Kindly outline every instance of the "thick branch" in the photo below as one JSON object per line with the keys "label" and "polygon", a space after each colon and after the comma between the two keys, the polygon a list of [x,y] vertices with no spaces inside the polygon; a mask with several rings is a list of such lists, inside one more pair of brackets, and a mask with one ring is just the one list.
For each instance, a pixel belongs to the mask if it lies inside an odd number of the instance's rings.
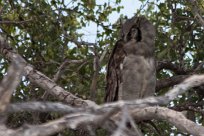
{"label": "thick branch", "polygon": [[[184,93],[189,89],[193,87],[198,86],[204,83],[204,75],[195,75],[190,77],[185,80],[180,84],[176,85],[173,89],[169,90],[165,95],[157,97],[148,97],[146,98],[129,101],[119,101],[111,103],[106,103],[102,105],[96,105],[91,107],[87,107],[83,110],[94,112],[101,111],[105,112],[108,111],[113,108],[121,108],[126,105],[127,106],[136,108],[141,107],[151,106],[160,105],[165,105],[169,103],[169,102],[173,100],[179,95]],[[45,111],[47,106],[48,106],[47,110],[51,110],[50,108],[54,106],[61,106],[59,107],[55,107],[55,110],[52,111],[58,111],[56,110],[61,109],[63,112],[67,107],[67,112],[69,112],[70,110],[69,106],[57,103],[41,103],[41,106],[43,107],[40,107],[40,103],[31,102],[27,104],[36,105],[27,109],[33,110],[38,110],[37,108],[42,108],[40,110]],[[24,108],[22,108],[24,104],[19,104],[19,109],[17,107],[17,110],[26,109]],[[10,105],[11,109],[10,111],[12,111],[14,106]],[[73,109],[71,108],[72,109],[71,111],[73,111]]]}
{"label": "thick branch", "polygon": [[16,132],[15,134],[11,135],[12,136],[46,136],[59,132],[65,129],[65,128],[69,128],[76,129],[76,127],[81,123],[86,122],[86,123],[94,121],[92,120],[97,120],[99,116],[95,115],[93,115],[85,113],[76,113],[68,115],[56,120],[40,125],[36,126],[28,126],[27,128],[25,127]]}
{"label": "thick branch", "polygon": [[[88,106],[95,105],[95,103],[91,101],[87,100],[83,100],[83,99],[77,97],[71,93],[66,91],[61,87],[56,84],[56,83],[46,76],[40,72],[34,69],[33,66],[27,64],[27,65],[24,69],[26,73],[26,74],[31,81],[38,85],[45,90],[56,97],[60,100],[72,105],[79,106]],[[17,53],[6,43],[4,46],[0,46],[0,53],[9,60],[12,61],[16,61],[16,57],[13,57],[16,56],[19,58],[20,58],[25,61],[21,56]]]}
{"label": "thick branch", "polygon": [[[61,118],[44,124],[36,126],[28,126],[18,130],[20,131],[17,131],[12,135],[9,136],[28,136],[26,135],[33,136],[45,136],[53,134],[62,130],[66,128],[76,129],[79,125],[84,124],[88,125],[89,124],[101,125],[102,128],[106,128],[107,127],[107,123],[105,124],[104,125],[99,123],[108,119],[108,116],[104,116],[104,114],[100,115],[95,114],[83,113],[73,113],[75,114],[70,114],[65,116]],[[113,129],[111,130],[114,130],[116,126],[113,126],[114,125],[110,122],[109,121],[109,125],[112,124],[112,127],[110,126],[108,127]],[[111,111],[109,115],[107,111],[107,115],[113,116],[111,115],[115,113]],[[104,118],[105,117],[107,118]]]}
{"label": "thick branch", "polygon": [[[80,110],[83,111],[75,111],[68,107],[67,110],[71,109],[70,112],[75,112],[60,119],[41,125],[33,127],[27,128],[23,128],[16,133],[15,134],[21,135],[30,134],[34,136],[47,135],[55,133],[60,131],[66,128],[70,128],[75,129],[79,125],[84,123],[86,125],[91,123],[102,124],[98,122],[107,120],[116,112],[111,112],[117,109],[123,108],[126,106],[134,111],[131,112],[135,118],[142,120],[153,119],[159,119],[165,120],[169,122],[177,127],[181,130],[189,133],[195,135],[200,135],[204,133],[204,128],[188,120],[180,113],[166,108],[158,107],[146,107],[152,105],[164,105],[168,104],[171,100],[175,99],[178,95],[184,93],[190,88],[200,85],[204,83],[204,75],[195,75],[188,78],[183,82],[172,89],[164,95],[159,97],[150,97],[142,99],[139,99],[131,101],[119,101],[117,102],[104,104],[100,106],[94,106],[90,108],[88,107]],[[67,106],[59,104],[55,109],[59,106],[62,109]],[[43,107],[41,107],[42,111],[43,110],[47,109]],[[106,124],[112,123],[109,120]],[[116,122],[112,124],[117,124]],[[47,106],[49,110],[48,104]],[[101,125],[104,127],[106,126]]]}
{"label": "thick branch", "polygon": [[203,136],[204,132],[204,127],[197,124],[187,119],[182,113],[162,107],[147,107],[145,108],[136,109],[132,111],[131,110],[131,115],[138,121],[149,120],[153,119],[164,120],[170,123],[175,126],[180,130],[183,132],[186,132],[193,135],[199,136]]}
{"label": "thick branch", "polygon": [[[24,60],[16,55],[13,55],[13,58],[15,58],[15,60],[13,60],[10,67],[9,67],[7,75],[4,77],[0,85],[0,112],[3,112],[6,108],[10,101],[11,96],[13,92],[16,88],[19,83],[21,78],[23,74],[23,68],[25,67],[25,63]],[[0,47],[4,47],[5,49],[7,43],[0,37]],[[4,50],[0,50],[2,52],[4,52]]]}
{"label": "thick branch", "polygon": [[9,113],[20,112],[26,111],[29,112],[51,112],[66,113],[66,114],[76,112],[82,111],[82,109],[80,108],[75,108],[58,102],[52,103],[54,102],[26,102],[22,103],[16,103],[8,105],[8,106],[5,112]]}
{"label": "thick branch", "polygon": [[195,75],[191,76],[183,81],[183,82],[175,86],[174,87],[174,88],[168,91],[165,95],[157,97],[148,97],[141,99],[139,99],[131,101],[121,101],[105,104],[104,103],[103,108],[119,107],[123,107],[123,106],[127,105],[135,107],[146,107],[148,105],[152,105],[150,106],[157,105],[165,105],[169,103],[169,102],[173,100],[179,95],[184,93],[189,89],[193,87],[195,87],[204,84],[204,74],[202,75]]}

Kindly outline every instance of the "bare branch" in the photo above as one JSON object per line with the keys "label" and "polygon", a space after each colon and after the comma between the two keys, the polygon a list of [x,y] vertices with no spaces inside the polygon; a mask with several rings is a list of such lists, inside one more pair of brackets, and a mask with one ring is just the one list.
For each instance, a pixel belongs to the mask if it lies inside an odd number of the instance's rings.
{"label": "bare branch", "polygon": [[[15,130],[9,129],[4,125],[0,124],[0,133],[1,131],[0,136],[10,136],[14,134],[15,132]],[[3,133],[2,134],[2,132],[3,132]]]}
{"label": "bare branch", "polygon": [[110,136],[120,136],[125,135],[124,130],[126,127],[126,123],[128,122],[127,119],[127,115],[126,117],[125,112],[123,109],[122,113],[121,120],[118,124],[119,124],[117,130]]}
{"label": "bare branch", "polygon": [[197,124],[187,119],[182,113],[172,110],[169,109],[164,107],[148,107],[144,108],[136,109],[132,111],[131,110],[131,115],[138,121],[147,120],[156,119],[160,120],[164,120],[170,123],[175,126],[180,130],[184,132],[186,132],[190,134],[198,136],[202,136],[204,133],[204,127]]}
{"label": "bare branch", "polygon": [[99,72],[98,74],[100,68],[99,59],[98,55],[95,53],[93,64],[93,67],[94,71],[91,84],[90,89],[91,96],[91,100],[94,100],[92,101],[96,100],[97,90],[97,84],[98,76]]}
{"label": "bare branch", "polygon": [[107,45],[101,55],[101,56],[99,60],[99,61],[100,66],[105,57],[108,51],[108,47]]}
{"label": "bare branch", "polygon": [[71,64],[75,63],[74,64],[82,63],[85,61],[83,60],[70,60],[66,59],[60,66],[58,69],[56,74],[54,75],[53,80],[55,82],[58,80],[63,72],[64,68],[68,65]]}
{"label": "bare branch", "polygon": [[69,40],[77,45],[81,45],[94,46],[97,44],[95,43],[91,43],[83,41],[71,40]]}
{"label": "bare branch", "polygon": [[[15,55],[12,56],[15,58],[15,61],[12,61],[11,66],[9,67],[7,75],[5,76],[1,82],[0,87],[0,112],[3,112],[6,108],[10,101],[11,96],[13,92],[16,88],[19,83],[21,78],[23,74],[23,69],[25,66],[25,62],[19,57]],[[0,47],[5,47],[6,43],[7,44],[0,36]],[[4,50],[0,50],[2,52],[4,52]]]}
{"label": "bare branch", "polygon": [[148,105],[165,105],[169,103],[169,102],[173,100],[179,95],[184,93],[189,89],[193,87],[195,87],[200,85],[204,83],[204,74],[200,75],[195,75],[191,76],[183,81],[183,82],[175,86],[174,87],[174,88],[168,91],[165,95],[157,97],[148,97],[141,99],[139,99],[131,101],[121,101],[110,103],[108,103],[101,106],[104,108],[119,107],[123,107],[125,105],[129,105],[131,107],[146,107]]}
{"label": "bare branch", "polygon": [[[84,123],[87,124],[91,124],[93,123],[99,125],[97,122],[99,119],[100,121],[102,117],[103,119],[103,114],[101,115],[97,115],[86,113],[74,113],[65,116],[61,118],[44,124],[36,126],[29,126],[25,128],[25,127],[18,130],[15,134],[9,136],[28,136],[26,135],[33,136],[45,136],[53,134],[62,130],[66,128],[76,129],[78,126]],[[103,127],[105,126],[100,126]]]}
{"label": "bare branch", "polygon": [[[114,121],[112,122],[108,119],[112,119],[117,121],[116,117],[119,117],[120,114],[116,114],[114,118],[111,117],[118,111],[115,108],[119,109],[125,107],[126,105],[131,112],[131,115],[139,121],[141,120],[154,119],[159,119],[165,120],[176,126],[179,129],[185,132],[195,135],[200,135],[204,133],[204,128],[191,121],[186,119],[181,113],[166,108],[160,107],[146,107],[152,105],[164,105],[169,103],[169,102],[177,97],[177,95],[181,94],[188,90],[189,88],[197,86],[204,83],[204,75],[195,75],[190,77],[180,84],[176,86],[168,92],[163,96],[155,97],[151,97],[130,101],[119,101],[117,102],[104,104],[100,106],[96,106],[83,108],[75,108],[67,106],[62,104],[56,103],[39,103],[33,106],[27,104],[27,108],[22,108],[21,103],[13,109],[21,111],[22,110],[29,110],[33,111],[35,110],[39,111],[39,109],[42,111],[59,111],[60,109],[66,113],[72,113],[65,116],[60,119],[50,122],[41,125],[28,127],[26,128],[24,127],[16,133],[15,134],[21,135],[30,134],[34,136],[49,135],[60,131],[66,128],[76,129],[77,126],[83,124],[93,124],[98,125],[98,122],[104,122],[102,126],[107,129],[111,123],[114,131],[116,127],[118,123]],[[124,128],[123,133],[127,134],[128,130]],[[9,106],[8,111],[10,110],[12,106]],[[16,107],[20,107],[19,109],[15,109]],[[41,104],[43,106],[38,106]],[[105,122],[103,121],[108,120]]]}
{"label": "bare branch", "polygon": [[78,108],[74,108],[70,106],[57,102],[53,103],[54,102],[26,102],[22,103],[16,103],[8,105],[8,106],[5,112],[10,113],[26,111],[31,112],[51,112],[66,113],[66,114],[75,112],[84,111],[83,109]]}
{"label": "bare branch", "polygon": [[14,136],[47,136],[53,134],[62,130],[66,128],[69,128],[76,129],[79,124],[85,122],[91,122],[99,117],[99,116],[89,114],[85,113],[76,113],[68,115],[56,120],[43,124],[36,126],[28,126],[26,129],[25,127],[21,129],[11,136]]}
{"label": "bare branch", "polygon": [[[120,120],[122,121],[118,122],[118,127],[114,133],[113,132],[112,136],[126,136],[126,135],[128,136],[128,133],[126,133],[127,128],[128,130],[127,125],[127,124],[129,121],[131,125],[134,129],[135,134],[133,135],[138,136],[143,136],[143,135],[140,131],[136,126],[134,122],[133,124],[133,120],[129,117],[129,113],[127,107],[125,107],[127,106],[123,107],[122,111],[121,115],[122,114],[120,118],[121,118]],[[118,113],[117,115],[119,115]]]}
{"label": "bare branch", "polygon": [[[86,110],[87,111],[89,110],[93,112],[100,111],[106,112],[112,109],[113,108],[120,108],[126,105],[127,106],[136,108],[141,107],[145,107],[150,105],[154,106],[155,105],[165,105],[169,103],[170,101],[175,99],[179,94],[183,94],[184,93],[189,89],[193,87],[198,86],[204,83],[204,75],[193,75],[185,80],[185,81],[180,84],[176,85],[173,89],[169,90],[165,95],[157,97],[148,97],[146,98],[129,101],[119,101],[111,103],[107,103],[99,106],[100,105],[90,106],[92,107],[87,107]],[[42,103],[42,106],[49,103]],[[55,106],[56,110],[59,110],[56,108]],[[33,102],[29,103],[32,104],[32,103]],[[52,105],[52,103],[49,104]],[[35,104],[34,102],[33,104]],[[40,108],[39,106],[38,108]],[[39,104],[40,106],[40,103]],[[36,105],[37,107],[37,104]],[[66,109],[66,106],[65,107]]]}
{"label": "bare branch", "polygon": [[[70,64],[75,64],[82,63],[85,61],[83,60],[72,60],[66,59],[59,67],[57,71],[52,80],[55,82],[57,82],[57,81],[61,76],[63,74],[65,67],[66,67]],[[46,91],[45,91],[41,98],[44,100],[48,97],[49,93]]]}
{"label": "bare branch", "polygon": [[[72,105],[79,106],[88,106],[96,105],[95,102],[90,101],[88,100],[84,100],[76,96],[69,92],[64,90],[63,88],[59,86],[52,80],[40,72],[34,69],[32,65],[28,65],[27,63],[27,65],[24,69],[26,73],[26,74],[31,81],[32,82],[38,85],[45,90],[56,97],[60,100]],[[7,44],[4,45],[6,46],[0,46],[0,53],[9,60],[12,61],[16,61],[16,57],[13,57],[16,56],[19,58],[20,58],[25,61],[20,55],[16,52]]]}

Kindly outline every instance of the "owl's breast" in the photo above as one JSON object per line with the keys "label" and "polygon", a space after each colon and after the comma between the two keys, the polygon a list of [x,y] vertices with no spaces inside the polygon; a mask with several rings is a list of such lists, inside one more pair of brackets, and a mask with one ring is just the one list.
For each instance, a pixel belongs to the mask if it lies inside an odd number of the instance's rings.
{"label": "owl's breast", "polygon": [[123,82],[122,86],[122,99],[126,99],[144,98],[142,97],[153,95],[155,88],[154,89],[156,82],[155,84],[156,78],[155,80],[155,75],[154,58],[146,58],[143,56],[133,55],[129,55],[125,57],[123,63],[122,77]]}

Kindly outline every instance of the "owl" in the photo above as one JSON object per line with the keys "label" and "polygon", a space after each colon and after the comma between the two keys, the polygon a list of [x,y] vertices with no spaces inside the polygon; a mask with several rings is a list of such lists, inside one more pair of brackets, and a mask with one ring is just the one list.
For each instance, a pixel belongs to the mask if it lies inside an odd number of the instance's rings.
{"label": "owl", "polygon": [[108,102],[120,100],[131,100],[145,97],[154,95],[156,84],[156,77],[154,53],[154,47],[155,29],[153,25],[143,16],[138,17],[134,16],[133,18],[129,19],[122,25],[120,35],[120,40],[117,41],[111,54],[110,57],[107,68],[107,74],[106,79],[107,81],[106,86],[106,90],[105,101]]}

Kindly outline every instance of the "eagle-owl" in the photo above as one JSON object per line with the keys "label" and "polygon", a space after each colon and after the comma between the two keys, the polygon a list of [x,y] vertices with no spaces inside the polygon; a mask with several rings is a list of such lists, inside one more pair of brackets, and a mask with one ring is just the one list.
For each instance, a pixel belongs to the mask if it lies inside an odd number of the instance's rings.
{"label": "eagle-owl", "polygon": [[145,97],[153,95],[155,91],[156,81],[155,69],[154,52],[154,48],[155,28],[144,16],[138,17],[134,17],[129,19],[122,25],[121,32],[120,40],[116,42],[116,43],[109,60],[107,72],[107,79],[106,92],[105,101],[108,102],[119,100],[131,100]]}

